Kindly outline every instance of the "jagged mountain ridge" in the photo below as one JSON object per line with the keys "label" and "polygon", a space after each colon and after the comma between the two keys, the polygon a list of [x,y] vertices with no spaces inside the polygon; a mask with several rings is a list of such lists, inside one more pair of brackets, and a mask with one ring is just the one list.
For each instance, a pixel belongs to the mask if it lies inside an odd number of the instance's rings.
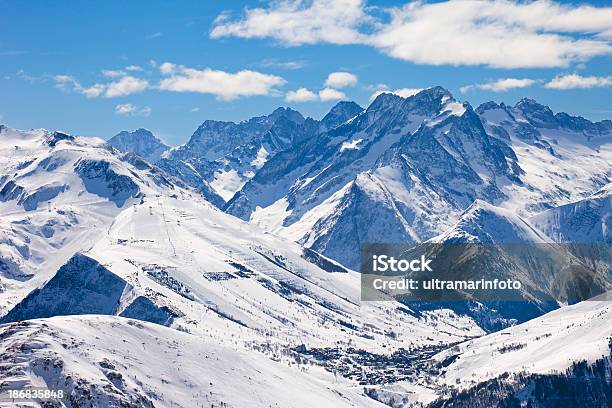
{"label": "jagged mountain ridge", "polygon": [[[556,113],[530,99],[522,99],[513,107],[493,102],[484,103],[474,110],[469,105],[457,102],[447,90],[436,86],[408,98],[383,93],[365,110],[352,102],[339,102],[319,123],[290,109],[280,108],[271,114],[239,123],[205,121],[187,143],[166,153],[159,166],[199,190],[210,202],[232,214],[324,253],[353,268],[357,268],[358,248],[367,241],[380,241],[383,236],[389,242],[424,241],[446,230],[474,200],[481,199],[526,216],[588,196],[612,179],[610,142],[612,129],[610,121],[593,122],[563,113]],[[360,220],[373,219],[364,212],[379,213],[381,226]]]}
{"label": "jagged mountain ridge", "polygon": [[340,103],[321,121],[305,118],[298,112],[289,108],[279,108],[267,116],[258,117],[238,123],[207,120],[197,129],[186,144],[170,150],[158,164],[168,172],[177,175],[190,173],[187,179],[193,187],[199,188],[201,184],[207,184],[225,201],[229,200],[264,164],[278,153],[317,134],[322,130],[332,128],[352,117],[363,109],[356,104],[351,102]]}
{"label": "jagged mountain ridge", "polygon": [[[409,98],[383,93],[364,112],[335,129],[316,136],[280,153],[264,165],[227,204],[225,211],[292,239],[297,240],[355,269],[358,265],[358,248],[367,241],[384,242],[424,241],[446,230],[474,200],[480,199],[527,216],[589,195],[612,179],[612,131],[609,121],[593,123],[579,117],[552,113],[548,108],[526,99],[511,107],[490,102],[475,109],[454,100],[450,92],[435,86]],[[380,214],[379,225],[374,225],[366,212]]]}

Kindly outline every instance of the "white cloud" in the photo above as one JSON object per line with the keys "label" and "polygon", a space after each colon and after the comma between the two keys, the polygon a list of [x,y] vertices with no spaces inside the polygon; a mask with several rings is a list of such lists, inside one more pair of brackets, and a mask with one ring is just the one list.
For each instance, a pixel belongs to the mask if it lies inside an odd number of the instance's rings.
{"label": "white cloud", "polygon": [[68,75],[56,75],[53,78],[56,83],[56,87],[65,91],[72,91],[80,93],[89,98],[94,98],[102,96],[108,98],[121,96],[125,96],[143,91],[150,87],[148,81],[130,76],[125,76],[116,81],[104,84],[97,83],[89,87],[84,87],[75,79]]}
{"label": "white cloud", "polygon": [[129,103],[124,104],[120,104],[116,105],[115,109],[115,113],[122,116],[149,116],[151,113],[151,108],[147,106],[140,108]]}
{"label": "white cloud", "polygon": [[196,113],[194,112],[199,112],[200,110],[200,108],[199,107],[195,107],[190,110],[190,111]]}
{"label": "white cloud", "polygon": [[286,92],[285,99],[288,102],[305,102],[318,100],[318,95],[312,91],[306,88],[299,88],[298,90]]}
{"label": "white cloud", "polygon": [[170,63],[162,63],[159,70],[168,77],[161,80],[158,87],[163,90],[178,92],[194,92],[212,94],[222,100],[230,100],[245,96],[268,95],[275,95],[280,92],[275,88],[283,85],[287,82],[279,76],[264,74],[256,71],[244,70],[233,73],[207,68],[200,70]]}
{"label": "white cloud", "polygon": [[390,16],[388,20],[376,19],[374,13],[381,16],[380,8],[367,8],[362,0],[285,0],[273,2],[268,8],[247,9],[241,19],[232,21],[226,13],[218,17],[211,33],[212,38],[232,36],[246,38],[272,38],[287,46],[318,43],[347,44],[364,44],[372,46],[392,57],[421,64],[442,65],[483,65],[499,68],[519,68],[564,67],[572,63],[584,61],[596,56],[612,54],[612,7],[596,7],[585,5],[560,4],[550,0],[539,0],[528,2],[516,0],[474,0],[431,2],[413,1],[400,8],[385,9]]}
{"label": "white cloud", "polygon": [[[451,1],[436,3],[409,3],[404,8],[393,10],[391,22],[370,38],[371,44],[393,57],[418,63],[438,65],[485,65],[500,68],[567,66],[570,62],[586,60],[594,56],[612,53],[612,46],[608,43],[586,34],[605,28],[605,23],[599,18],[598,13],[608,14],[612,18],[612,8],[598,9],[586,7],[561,6],[551,1],[543,0],[528,3],[502,0],[470,0],[461,2]],[[576,39],[570,34],[581,33],[587,38]],[[610,17],[607,24],[612,25]]]}
{"label": "white cloud", "polygon": [[98,97],[103,94],[104,94],[106,87],[105,85],[101,84],[94,84],[93,86],[85,88],[83,88],[79,86],[75,87],[75,90],[83,94],[87,97],[90,98],[94,98]]}
{"label": "white cloud", "polygon": [[480,84],[470,85],[465,86],[460,88],[460,91],[463,93],[467,92],[473,89],[477,89],[496,92],[504,92],[513,89],[522,88],[526,88],[532,86],[539,81],[527,78],[520,79],[516,78],[506,78],[504,79],[500,79],[492,82]]}
{"label": "white cloud", "polygon": [[121,70],[102,70],[102,72],[103,76],[111,78],[126,76],[126,72]]}
{"label": "white cloud", "polygon": [[175,72],[177,65],[169,62],[163,62],[159,67],[160,72],[165,75]]}
{"label": "white cloud", "polygon": [[402,88],[392,91],[392,93],[404,98],[406,98],[415,95],[423,90],[422,88]]}
{"label": "white cloud", "polygon": [[130,66],[126,66],[125,69],[127,71],[135,72],[139,71],[143,71],[143,68],[137,65],[128,65]]}
{"label": "white cloud", "polygon": [[325,86],[330,88],[339,89],[346,87],[353,86],[358,82],[357,76],[351,73],[339,71],[340,72],[334,72],[329,74],[325,82]]}
{"label": "white cloud", "polygon": [[378,96],[383,93],[391,93],[399,96],[405,98],[415,95],[423,90],[423,88],[399,88],[394,90],[390,90],[388,86],[384,84],[380,84],[375,88],[375,92],[370,96],[370,101],[372,101]]}
{"label": "white cloud", "polygon": [[335,89],[329,88],[325,88],[318,92],[318,95],[321,101],[327,101],[336,100],[347,99],[346,95],[342,92]]}
{"label": "white cloud", "polygon": [[575,74],[569,74],[567,75],[557,76],[545,85],[546,88],[563,90],[570,89],[574,89],[578,88],[582,89],[598,87],[605,87],[612,86],[612,77],[610,76],[605,77],[589,76],[582,76]]}
{"label": "white cloud", "polygon": [[336,100],[347,99],[346,94],[337,89],[355,85],[357,82],[357,77],[351,73],[345,72],[334,72],[329,74],[324,84],[324,88],[315,93],[315,92],[303,87],[296,90],[287,92],[285,96],[285,101],[292,102],[329,101]]}
{"label": "white cloud", "polygon": [[145,90],[149,87],[148,81],[130,76],[124,76],[118,81],[107,84],[104,96],[108,98],[112,97],[123,96],[141,92]]}
{"label": "white cloud", "polygon": [[274,1],[269,8],[258,8],[246,9],[244,19],[232,22],[227,14],[221,14],[216,20],[210,36],[214,38],[233,36],[245,38],[273,38],[279,41],[283,45],[292,46],[322,42],[337,44],[350,44],[360,41],[363,36],[357,29],[359,25],[369,20],[369,16],[364,12],[364,0],[314,0],[307,2],[299,0]]}

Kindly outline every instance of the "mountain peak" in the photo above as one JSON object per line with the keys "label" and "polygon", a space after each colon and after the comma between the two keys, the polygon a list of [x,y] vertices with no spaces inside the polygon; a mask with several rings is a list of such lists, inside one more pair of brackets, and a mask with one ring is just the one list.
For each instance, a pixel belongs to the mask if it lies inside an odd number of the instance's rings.
{"label": "mountain peak", "polygon": [[387,92],[383,92],[377,96],[367,109],[368,111],[384,109],[388,108],[388,107],[398,103],[405,99],[396,94]]}
{"label": "mountain peak", "polygon": [[356,116],[364,110],[361,106],[356,103],[352,101],[341,101],[334,105],[331,109],[323,118],[321,122],[325,127],[326,129],[330,129],[336,127],[350,119]]}
{"label": "mountain peak", "polygon": [[496,102],[492,101],[488,101],[481,104],[476,108],[476,112],[479,114],[483,114],[482,113],[490,110],[503,109],[503,104],[499,104]]}
{"label": "mountain peak", "polygon": [[446,97],[453,98],[453,96],[450,91],[440,86],[435,86],[433,87],[427,88],[416,94],[415,96],[421,95],[421,96],[425,95],[429,96],[433,98],[441,98]]}
{"label": "mountain peak", "polygon": [[108,143],[119,151],[133,153],[152,163],[157,162],[160,158],[162,153],[169,149],[169,147],[153,134],[150,130],[143,128],[139,128],[133,131],[129,131],[125,130],[120,132],[109,140]]}
{"label": "mountain peak", "polygon": [[523,98],[515,105],[515,109],[519,110],[531,124],[537,127],[550,128],[556,128],[558,124],[553,112],[548,106],[543,105],[532,99],[528,98]]}
{"label": "mountain peak", "polygon": [[540,103],[533,99],[525,97],[515,104],[515,108],[520,110],[524,112],[532,112],[536,111],[549,112],[552,116],[552,110],[547,106]]}
{"label": "mountain peak", "polygon": [[273,111],[269,116],[271,119],[276,120],[282,117],[296,123],[303,123],[305,119],[301,113],[288,107],[279,107]]}

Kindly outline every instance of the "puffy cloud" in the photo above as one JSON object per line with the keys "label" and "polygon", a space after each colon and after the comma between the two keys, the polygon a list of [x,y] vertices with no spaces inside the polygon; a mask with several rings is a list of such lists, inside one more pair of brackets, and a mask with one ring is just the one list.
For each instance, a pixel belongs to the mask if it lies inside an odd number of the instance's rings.
{"label": "puffy cloud", "polygon": [[89,87],[84,87],[75,79],[71,76],[67,75],[56,75],[53,78],[58,88],[67,91],[72,91],[80,93],[89,98],[94,98],[102,96],[108,98],[128,95],[144,91],[151,86],[148,81],[130,76],[124,76],[116,81],[104,84],[97,83]]}
{"label": "puffy cloud", "polygon": [[520,79],[514,78],[506,78],[504,79],[500,79],[493,82],[486,83],[482,84],[468,85],[460,88],[460,91],[463,93],[467,92],[473,89],[477,89],[490,91],[497,92],[504,92],[512,89],[529,87],[533,85],[539,81],[527,78]]}
{"label": "puffy cloud", "polygon": [[104,96],[109,98],[113,97],[130,95],[132,94],[141,92],[150,87],[148,81],[130,76],[125,76],[117,81],[106,84],[106,88],[104,92]]}
{"label": "puffy cloud", "polygon": [[140,108],[129,103],[124,104],[120,104],[116,105],[115,109],[115,113],[122,116],[149,116],[151,113],[151,108],[147,106]]}
{"label": "puffy cloud", "polygon": [[170,74],[171,74],[176,71],[177,65],[169,62],[163,62],[159,67],[160,72],[165,75]]}
{"label": "puffy cloud", "polygon": [[351,44],[362,40],[363,36],[357,29],[359,25],[369,20],[369,16],[364,12],[364,0],[314,0],[307,2],[300,0],[274,1],[269,8],[258,8],[246,9],[244,18],[240,20],[231,22],[228,14],[221,14],[216,20],[210,36],[214,38],[233,36],[245,38],[274,38],[284,45],[292,46],[322,42],[337,44]]}
{"label": "puffy cloud", "polygon": [[546,88],[563,90],[570,89],[574,89],[578,88],[583,89],[598,87],[605,87],[612,86],[612,77],[610,76],[603,77],[593,76],[582,76],[575,74],[569,74],[567,75],[561,75],[556,77],[545,85]]}
{"label": "puffy cloud", "polygon": [[318,100],[318,95],[306,88],[299,88],[298,90],[286,92],[285,99],[288,102],[305,102]]}
{"label": "puffy cloud", "polygon": [[283,85],[287,82],[279,76],[264,74],[256,71],[244,70],[234,73],[206,68],[200,70],[166,62],[160,65],[160,72],[166,76],[159,84],[158,89],[176,92],[194,92],[212,94],[222,100],[230,100],[245,96],[266,95],[275,95],[280,92],[275,88]]}
{"label": "puffy cloud", "polygon": [[383,93],[390,93],[406,98],[415,95],[423,90],[423,88],[401,88],[393,90],[390,90],[388,86],[383,84],[379,84],[376,88],[375,92],[371,95],[370,100],[374,100],[378,96]]}
{"label": "puffy cloud", "polygon": [[321,101],[326,101],[337,100],[346,99],[346,95],[342,92],[335,89],[329,88],[325,88],[318,92],[318,95]]}
{"label": "puffy cloud", "polygon": [[338,71],[329,74],[324,84],[324,88],[316,93],[308,89],[303,87],[296,90],[287,92],[285,96],[285,101],[291,102],[327,101],[345,99],[348,97],[342,92],[337,89],[353,86],[357,83],[357,78],[355,75],[348,72]]}
{"label": "puffy cloud", "polygon": [[320,101],[324,102],[329,101],[345,99],[347,98],[345,94],[338,90],[331,88],[325,88],[321,90],[316,93],[306,88],[299,88],[298,90],[286,92],[285,99],[288,102],[303,102]]}
{"label": "puffy cloud", "polygon": [[[612,8],[562,6],[550,1],[542,0],[528,3],[502,0],[469,0],[460,2],[450,1],[435,3],[410,3],[400,9],[392,10],[392,21],[370,38],[371,44],[393,57],[422,64],[483,65],[500,68],[567,66],[570,62],[585,60],[595,56],[612,53],[612,45],[595,37],[577,39],[570,34],[596,32],[612,25]],[[600,13],[609,16],[607,23],[601,19]]]}
{"label": "puffy cloud", "polygon": [[269,7],[247,9],[241,19],[232,21],[226,13],[218,17],[211,32],[211,38],[231,36],[246,38],[272,38],[287,46],[320,43],[345,44],[364,44],[372,46],[392,57],[421,64],[444,65],[483,65],[499,68],[512,68],[561,67],[597,56],[612,54],[612,7],[596,7],[585,5],[560,4],[550,0],[526,2],[515,0],[478,0],[427,2],[416,1],[399,8],[386,9],[390,19],[376,19],[374,13],[380,15],[379,11],[371,12],[361,0],[286,0],[272,3]]}
{"label": "puffy cloud", "polygon": [[344,72],[340,71],[341,72],[334,72],[329,74],[325,82],[325,86],[330,88],[339,89],[346,87],[353,86],[358,82],[357,76],[353,74],[348,72]]}

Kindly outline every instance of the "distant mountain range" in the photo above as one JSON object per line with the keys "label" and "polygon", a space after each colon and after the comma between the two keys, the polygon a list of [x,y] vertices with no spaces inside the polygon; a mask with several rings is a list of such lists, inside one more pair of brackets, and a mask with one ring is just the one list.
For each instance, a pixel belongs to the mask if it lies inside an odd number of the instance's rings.
{"label": "distant mountain range", "polygon": [[[449,92],[434,86],[408,98],[382,93],[365,110],[351,102],[340,102],[320,121],[307,118],[288,108],[279,108],[270,115],[237,123],[205,121],[186,144],[167,151],[157,165],[190,185],[201,190],[204,197],[229,213],[312,248],[352,268],[358,267],[360,245],[369,242],[417,242],[429,239],[452,227],[466,208],[477,199],[508,209],[524,217],[531,217],[545,210],[581,200],[603,188],[603,202],[609,202],[606,187],[612,180],[611,121],[593,122],[564,113],[554,114],[549,108],[524,98],[513,107],[493,102],[484,103],[474,110],[469,104],[457,102]],[[609,218],[605,217],[592,238],[610,239]],[[143,147],[124,145],[121,150],[139,153]]]}

